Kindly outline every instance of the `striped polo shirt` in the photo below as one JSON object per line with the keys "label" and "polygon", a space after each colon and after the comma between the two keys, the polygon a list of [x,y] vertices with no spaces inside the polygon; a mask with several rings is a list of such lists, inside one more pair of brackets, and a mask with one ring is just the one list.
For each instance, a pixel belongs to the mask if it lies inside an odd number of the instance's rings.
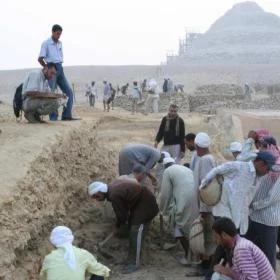
{"label": "striped polo shirt", "polygon": [[235,242],[235,246],[233,250],[233,257],[232,261],[233,263],[232,269],[237,275],[236,279],[241,280],[276,280],[276,276],[268,260],[262,251],[254,244],[250,241],[237,235]]}
{"label": "striped polo shirt", "polygon": [[256,193],[250,206],[250,219],[255,222],[269,226],[280,226],[280,179],[279,174],[273,173],[269,173],[261,178],[259,187]]}

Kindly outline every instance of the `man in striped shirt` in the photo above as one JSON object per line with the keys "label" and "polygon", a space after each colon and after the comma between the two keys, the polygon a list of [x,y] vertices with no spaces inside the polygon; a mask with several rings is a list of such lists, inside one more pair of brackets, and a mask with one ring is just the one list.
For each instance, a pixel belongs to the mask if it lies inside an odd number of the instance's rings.
{"label": "man in striped shirt", "polygon": [[[272,172],[261,178],[259,187],[250,206],[250,217],[249,228],[246,237],[257,245],[262,250],[269,260],[275,271],[276,265],[276,248],[278,228],[280,225],[280,177],[279,167],[280,159],[278,147],[276,145],[267,143],[267,150],[274,151],[274,155],[276,162]],[[266,141],[266,138],[260,140],[260,142]]]}
{"label": "man in striped shirt", "polygon": [[225,163],[211,170],[201,182],[201,189],[214,179],[217,175],[223,176],[223,183],[221,199],[213,208],[213,215],[216,217],[227,217],[232,219],[242,235],[247,233],[249,221],[249,206],[259,186],[259,182],[261,177],[267,174],[275,162],[272,154],[267,151],[261,151],[257,153],[254,161],[246,162],[237,161]]}
{"label": "man in striped shirt", "polygon": [[255,245],[250,241],[246,239],[241,237],[237,234],[237,230],[234,223],[228,218],[223,217],[215,221],[213,225],[213,229],[216,242],[220,245],[227,249],[232,256],[232,263],[228,264],[219,264],[214,267],[214,271],[221,274],[232,278],[236,280],[276,280],[276,276],[268,260],[262,251]]}

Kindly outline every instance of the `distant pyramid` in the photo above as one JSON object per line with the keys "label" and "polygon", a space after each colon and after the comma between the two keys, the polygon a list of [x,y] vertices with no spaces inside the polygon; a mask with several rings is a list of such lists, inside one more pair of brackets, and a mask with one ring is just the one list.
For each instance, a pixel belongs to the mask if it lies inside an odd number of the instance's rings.
{"label": "distant pyramid", "polygon": [[192,40],[191,44],[187,43],[185,48],[175,60],[176,63],[252,63],[261,64],[280,63],[280,17],[271,13],[265,12],[256,2],[243,2],[235,5],[213,24],[208,31]]}

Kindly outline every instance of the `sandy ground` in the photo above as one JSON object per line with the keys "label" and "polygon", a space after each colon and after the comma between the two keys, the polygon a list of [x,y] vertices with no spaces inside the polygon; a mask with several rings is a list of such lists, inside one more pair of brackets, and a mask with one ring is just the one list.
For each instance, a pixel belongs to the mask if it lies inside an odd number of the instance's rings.
{"label": "sandy ground", "polygon": [[[179,265],[174,257],[181,252],[180,246],[169,252],[160,250],[159,243],[159,222],[157,217],[152,228],[148,245],[149,250],[145,250],[146,262],[140,271],[134,274],[125,276],[120,274],[121,264],[126,254],[127,242],[114,238],[104,246],[104,250],[112,255],[114,259],[108,259],[98,252],[94,245],[105,238],[111,231],[114,217],[110,205],[97,204],[88,199],[85,189],[90,180],[103,180],[108,182],[116,177],[118,152],[122,146],[129,142],[152,143],[160,121],[162,114],[145,116],[140,114],[133,116],[128,112],[117,109],[109,113],[96,109],[77,105],[74,112],[84,120],[75,122],[50,122],[40,125],[29,124],[24,121],[16,123],[11,114],[9,106],[0,104],[0,111],[3,117],[0,122],[0,167],[1,192],[0,201],[1,248],[0,265],[0,279],[6,280],[15,279],[38,279],[38,273],[42,259],[51,249],[47,240],[49,232],[53,226],[63,223],[71,227],[76,235],[76,244],[93,252],[98,258],[112,269],[112,279],[167,279],[185,279],[186,268]],[[217,127],[217,123],[213,124],[209,118],[194,114],[181,114],[185,121],[188,132],[206,131],[215,139],[220,139],[223,135],[221,127]],[[213,150],[218,155],[219,146],[214,146]],[[165,228],[165,239],[169,236],[167,228]],[[184,160],[188,161],[189,155]]]}

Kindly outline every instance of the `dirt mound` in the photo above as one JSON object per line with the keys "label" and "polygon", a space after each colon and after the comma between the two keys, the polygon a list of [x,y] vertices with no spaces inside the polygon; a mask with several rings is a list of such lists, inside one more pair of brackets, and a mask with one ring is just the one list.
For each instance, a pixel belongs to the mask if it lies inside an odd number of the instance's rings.
{"label": "dirt mound", "polygon": [[17,191],[1,193],[3,203],[0,210],[1,238],[0,245],[2,253],[0,259],[0,279],[37,279],[40,265],[42,260],[40,256],[44,256],[48,250],[47,238],[52,226],[64,223],[75,229],[88,222],[97,223],[102,215],[101,211],[90,203],[86,194],[86,187],[90,180],[97,179],[108,181],[115,177],[114,153],[96,141],[96,127],[100,124],[96,123],[83,124],[80,128],[58,138],[56,144],[44,148],[42,153],[30,164],[30,168],[24,178],[18,182]]}
{"label": "dirt mound", "polygon": [[[3,148],[0,152],[0,162],[5,168],[0,169],[0,177],[3,182],[1,186],[0,209],[1,238],[0,243],[1,252],[0,263],[0,279],[6,280],[17,279],[37,279],[43,257],[51,250],[48,240],[50,230],[57,225],[64,224],[72,228],[76,237],[75,244],[92,252],[104,263],[112,269],[112,279],[173,279],[174,275],[178,279],[184,279],[185,269],[177,265],[174,257],[181,249],[177,248],[170,252],[160,251],[158,217],[154,222],[151,232],[150,238],[145,265],[137,274],[125,276],[120,274],[121,265],[127,254],[127,240],[112,239],[103,250],[113,255],[113,259],[108,259],[98,252],[95,245],[111,232],[114,218],[110,205],[95,204],[87,197],[86,186],[92,179],[110,181],[116,177],[118,152],[128,142],[152,143],[162,115],[150,116],[132,116],[128,113],[122,112],[103,113],[80,107],[78,114],[85,120],[81,122],[66,123],[60,122],[43,125],[30,125],[26,123],[4,122],[3,127],[4,133],[0,140],[0,144]],[[169,237],[169,230],[165,227],[165,235]],[[19,158],[22,160],[19,166]],[[201,123],[198,119],[196,123]],[[189,129],[194,129],[189,125]]]}

